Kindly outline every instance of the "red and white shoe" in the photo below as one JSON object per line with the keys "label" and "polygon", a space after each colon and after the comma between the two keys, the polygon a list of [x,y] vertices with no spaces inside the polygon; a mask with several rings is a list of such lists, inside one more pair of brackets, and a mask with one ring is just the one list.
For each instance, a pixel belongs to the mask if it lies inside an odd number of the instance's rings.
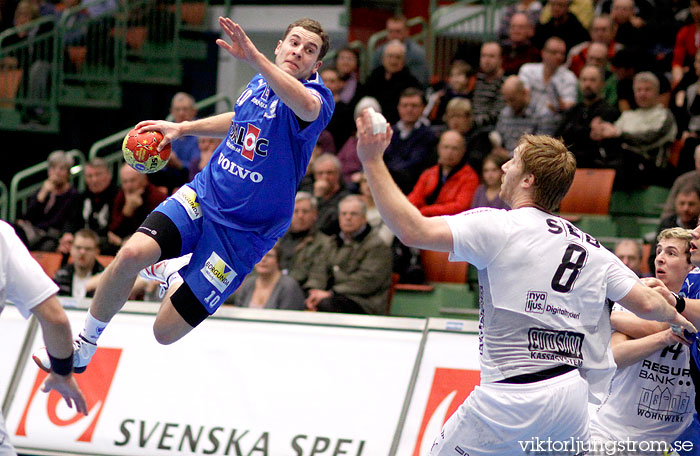
{"label": "red and white shoe", "polygon": [[160,288],[159,297],[162,298],[169,287],[175,282],[183,280],[178,271],[186,265],[189,264],[192,255],[191,253],[180,257],[164,260],[163,260],[145,268],[139,272],[139,276],[148,280],[154,280],[160,283]]}

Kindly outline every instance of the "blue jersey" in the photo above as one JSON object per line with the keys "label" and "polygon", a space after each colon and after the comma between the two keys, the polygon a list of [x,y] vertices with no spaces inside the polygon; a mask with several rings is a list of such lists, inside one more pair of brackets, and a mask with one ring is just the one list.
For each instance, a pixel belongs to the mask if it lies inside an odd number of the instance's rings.
{"label": "blue jersey", "polygon": [[[700,299],[700,268],[695,267],[686,277],[679,293],[680,296],[686,297],[692,299]],[[693,339],[690,349],[691,354],[695,359],[696,363],[700,366],[700,357],[698,351],[698,339],[697,337]]]}
{"label": "blue jersey", "polygon": [[700,299],[700,268],[694,268],[686,277],[684,281],[683,285],[680,291],[679,295],[692,299]]}
{"label": "blue jersey", "polygon": [[334,109],[334,102],[331,92],[323,84],[319,75],[315,72],[308,81],[301,81],[305,88],[321,101],[321,109],[317,119],[310,123],[303,122],[273,91],[260,73],[253,78],[236,102],[234,117],[226,138],[217,148],[206,167],[196,176],[192,183],[204,216],[222,225],[245,231],[253,231],[261,236],[274,238],[283,235],[290,223],[293,212],[295,195],[300,182],[305,174],[311,154],[319,136],[330,120]]}

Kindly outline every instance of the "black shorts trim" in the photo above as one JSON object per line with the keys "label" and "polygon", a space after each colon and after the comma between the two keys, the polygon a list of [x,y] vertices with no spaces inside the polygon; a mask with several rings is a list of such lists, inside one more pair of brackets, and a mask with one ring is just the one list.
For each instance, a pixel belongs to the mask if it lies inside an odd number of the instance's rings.
{"label": "black shorts trim", "polygon": [[171,219],[161,212],[157,211],[153,211],[147,217],[140,226],[137,231],[147,235],[154,239],[158,244],[161,250],[161,254],[158,261],[178,257],[181,255],[182,241],[180,233],[177,227]]}
{"label": "black shorts trim", "polygon": [[194,294],[189,286],[186,282],[183,282],[181,286],[174,292],[170,299],[175,309],[188,324],[194,328],[207,318],[209,315],[204,306]]}
{"label": "black shorts trim", "polygon": [[577,368],[573,366],[567,365],[560,365],[539,372],[527,374],[523,374],[511,377],[495,382],[496,383],[523,384],[536,382],[556,377],[572,371]]}

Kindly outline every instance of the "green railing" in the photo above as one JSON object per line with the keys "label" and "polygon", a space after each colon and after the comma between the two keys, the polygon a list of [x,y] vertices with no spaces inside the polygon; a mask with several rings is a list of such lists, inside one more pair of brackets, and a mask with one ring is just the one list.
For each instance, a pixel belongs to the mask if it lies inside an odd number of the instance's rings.
{"label": "green railing", "polygon": [[479,42],[494,39],[497,33],[495,22],[497,13],[503,6],[512,2],[508,2],[489,0],[462,0],[447,6],[435,8],[436,0],[431,0],[431,12],[430,37],[427,47],[427,53],[429,60],[429,67],[433,75],[441,79],[446,77],[450,63],[457,50],[462,43],[469,41],[475,41]]}
{"label": "green railing", "polygon": [[[371,71],[371,63],[379,47],[387,37],[387,30],[382,30],[370,36],[367,46],[367,52],[365,53],[364,60],[360,60],[360,67],[362,71],[360,75],[361,79],[364,81]],[[428,29],[429,25],[423,17],[420,16],[409,19],[406,23],[409,28],[420,26],[420,31],[410,36],[411,38],[420,44],[425,45],[428,41],[429,33]]]}
{"label": "green railing", "polygon": [[[48,170],[48,162],[44,161],[17,173],[13,177],[10,184],[9,201],[8,221],[13,222],[17,219],[18,213],[22,214],[26,212],[28,202],[31,197],[42,185]],[[83,172],[85,161],[85,156],[79,150],[76,149],[65,152],[75,160],[75,164],[71,169],[71,179],[75,187],[80,191],[84,190],[84,183]]]}
{"label": "green railing", "polygon": [[43,17],[29,23],[3,31],[0,35],[0,126],[7,126],[11,129],[54,132],[58,130],[58,120],[56,98],[56,69],[59,58],[56,49],[56,29],[53,18]]}
{"label": "green railing", "polygon": [[[91,147],[88,156],[89,161],[97,157],[103,158],[113,171],[113,175],[118,176],[118,168],[123,162],[123,157],[121,147],[125,135],[134,127],[130,127],[95,142]],[[233,101],[227,95],[219,94],[202,100],[196,103],[195,106],[200,114],[210,115],[216,111],[216,107],[221,103],[225,108],[220,112],[233,111]],[[166,120],[173,120],[169,115]]]}
{"label": "green railing", "polygon": [[[125,80],[142,83],[165,84],[180,84],[182,70],[181,61],[185,58],[205,58],[207,44],[197,40],[196,33],[207,30],[207,14],[210,8],[209,0],[190,2],[183,0],[98,0],[87,6],[76,6],[65,11],[59,18],[43,17],[24,25],[6,30],[0,36],[0,129],[57,132],[59,127],[58,106],[121,107],[121,82]],[[226,15],[230,12],[231,0],[224,0]],[[181,38],[181,32],[186,32],[189,38]]]}
{"label": "green railing", "polygon": [[59,87],[59,104],[71,106],[117,108],[121,105],[120,68],[119,64],[125,44],[122,34],[125,10],[120,10],[115,0],[99,0],[91,4],[87,9],[81,4],[64,12],[59,19],[58,33],[59,53],[60,58],[57,70]]}
{"label": "green railing", "polygon": [[9,193],[6,185],[0,180],[0,219],[3,220],[8,221],[9,201]]}

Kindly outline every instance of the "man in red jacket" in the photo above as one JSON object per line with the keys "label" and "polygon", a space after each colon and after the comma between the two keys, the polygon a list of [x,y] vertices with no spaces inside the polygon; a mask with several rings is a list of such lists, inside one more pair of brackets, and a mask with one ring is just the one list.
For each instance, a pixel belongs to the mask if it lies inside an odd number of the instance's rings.
{"label": "man in red jacket", "polygon": [[466,154],[466,144],[464,138],[458,131],[448,130],[441,135],[438,147],[438,164],[424,171],[412,191],[408,196],[409,201],[417,207],[424,216],[451,215],[466,211],[470,206],[473,195],[479,183],[478,175],[471,166],[467,165]]}

